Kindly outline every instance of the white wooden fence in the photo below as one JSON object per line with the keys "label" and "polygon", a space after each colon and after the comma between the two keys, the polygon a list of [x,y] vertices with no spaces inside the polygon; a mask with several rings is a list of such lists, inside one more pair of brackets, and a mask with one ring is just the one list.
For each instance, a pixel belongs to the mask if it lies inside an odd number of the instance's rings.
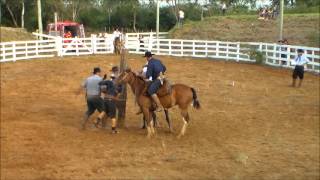
{"label": "white wooden fence", "polygon": [[294,59],[297,54],[297,49],[303,49],[310,62],[306,67],[307,72],[308,71],[320,73],[320,48],[317,48],[301,46],[281,45],[268,43],[258,43],[250,42],[246,43],[238,42],[229,42],[215,41],[195,40],[169,39],[150,39],[145,38],[141,41],[131,38],[126,38],[126,47],[130,53],[143,54],[147,50],[151,51],[159,55],[184,56],[218,59],[252,62],[257,62],[250,54],[253,52],[256,53],[262,53],[266,64],[273,66],[279,66],[289,68],[294,68],[289,62]]}
{"label": "white wooden fence", "polygon": [[[149,50],[159,55],[184,56],[218,59],[252,62],[256,62],[257,61],[250,56],[250,52],[259,52],[263,54],[265,59],[265,63],[272,66],[280,66],[290,68],[294,68],[290,64],[290,60],[295,58],[297,49],[303,49],[310,61],[305,70],[320,73],[320,48],[307,47],[301,46],[282,45],[267,43],[253,43],[231,42],[214,41],[194,40],[171,39],[167,39],[168,33],[159,33],[159,39],[155,38],[156,34],[151,32],[152,33],[127,33],[125,37],[125,47],[129,49],[129,53],[142,54],[147,50]],[[49,37],[48,40],[29,41],[9,42],[0,43],[0,62],[14,61],[24,59],[38,58],[58,56],[100,54],[107,54],[113,52],[113,38],[109,37],[103,38],[98,38],[95,36],[88,38],[73,38]]]}

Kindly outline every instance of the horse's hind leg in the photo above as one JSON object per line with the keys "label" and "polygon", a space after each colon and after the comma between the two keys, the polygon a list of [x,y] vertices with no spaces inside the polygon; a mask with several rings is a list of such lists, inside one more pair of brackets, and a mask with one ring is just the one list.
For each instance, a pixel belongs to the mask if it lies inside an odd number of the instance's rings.
{"label": "horse's hind leg", "polygon": [[144,115],[143,116],[143,125],[141,129],[145,129],[146,127],[146,119]]}
{"label": "horse's hind leg", "polygon": [[174,132],[173,131],[171,124],[170,117],[169,119],[169,114],[167,113],[169,113],[167,109],[164,110],[166,119],[169,129],[170,133]]}
{"label": "horse's hind leg", "polygon": [[181,112],[182,118],[183,116],[182,120],[183,118],[183,123],[184,123],[182,127],[181,131],[178,137],[180,137],[184,135],[186,131],[189,121],[189,115],[187,109],[182,109]]}
{"label": "horse's hind leg", "polygon": [[152,127],[158,127],[158,122],[156,117],[156,113],[153,111],[151,111],[152,118],[153,124],[154,126]]}

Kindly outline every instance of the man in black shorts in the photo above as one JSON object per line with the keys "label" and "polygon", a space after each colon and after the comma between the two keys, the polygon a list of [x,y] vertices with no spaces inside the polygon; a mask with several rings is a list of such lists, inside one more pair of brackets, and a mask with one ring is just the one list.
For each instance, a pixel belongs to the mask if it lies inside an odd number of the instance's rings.
{"label": "man in black shorts", "polygon": [[296,80],[299,76],[299,78],[300,79],[298,87],[301,87],[304,76],[304,65],[308,63],[309,61],[309,59],[304,55],[304,51],[301,49],[299,49],[297,50],[298,54],[293,61],[293,63],[295,66],[292,77],[293,77],[292,86],[293,87],[297,86],[296,85]]}
{"label": "man in black shorts", "polygon": [[112,125],[112,133],[118,133],[118,131],[116,129],[116,106],[117,92],[113,82],[110,80],[104,80],[99,83],[101,90],[101,96],[103,99],[104,100],[105,112],[107,115],[107,117],[111,119]]}
{"label": "man in black shorts", "polygon": [[84,113],[84,117],[82,125],[82,129],[85,129],[86,127],[86,123],[88,122],[89,118],[97,109],[99,112],[100,113],[98,117],[101,118],[105,115],[104,109],[105,109],[103,100],[100,96],[100,91],[99,84],[102,80],[101,75],[101,70],[99,67],[95,67],[93,71],[93,75],[87,78],[82,85],[86,92],[86,96],[87,108],[88,108],[85,114]]}

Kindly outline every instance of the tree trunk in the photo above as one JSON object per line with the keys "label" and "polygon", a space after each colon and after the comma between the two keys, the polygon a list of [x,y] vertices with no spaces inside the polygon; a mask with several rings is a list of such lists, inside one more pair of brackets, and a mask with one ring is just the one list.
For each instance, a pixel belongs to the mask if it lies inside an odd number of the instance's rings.
{"label": "tree trunk", "polygon": [[18,27],[18,25],[15,17],[12,11],[7,3],[6,2],[6,7],[10,14],[15,27]]}
{"label": "tree trunk", "polygon": [[[41,6],[41,0],[37,0],[38,14],[38,25],[39,33],[42,34],[43,34],[43,31],[42,28],[43,30],[42,21]],[[41,35],[40,37],[41,41],[43,39]]]}
{"label": "tree trunk", "polygon": [[[126,108],[127,90],[127,86],[125,85],[123,85],[123,88],[119,98],[121,100],[117,102],[118,112],[118,121],[119,127],[125,127],[125,120]],[[127,67],[126,56],[127,50],[122,47],[121,51],[120,68],[120,73],[124,72]]]}
{"label": "tree trunk", "polygon": [[22,0],[22,5],[21,18],[21,28],[24,28],[24,19],[25,9],[25,5],[24,0]]}

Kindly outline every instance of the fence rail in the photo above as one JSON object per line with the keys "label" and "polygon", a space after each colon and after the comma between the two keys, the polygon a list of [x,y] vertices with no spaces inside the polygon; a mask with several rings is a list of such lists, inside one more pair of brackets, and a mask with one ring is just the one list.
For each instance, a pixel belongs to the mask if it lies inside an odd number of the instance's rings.
{"label": "fence rail", "polygon": [[[210,58],[250,62],[256,62],[256,59],[253,58],[252,53],[259,53],[263,55],[265,60],[265,63],[272,66],[279,66],[289,68],[294,68],[289,62],[296,57],[297,49],[303,49],[310,62],[306,66],[306,70],[309,71],[320,73],[320,48],[307,47],[303,46],[281,45],[269,43],[244,42],[232,42],[214,41],[194,40],[172,39],[167,39],[168,33],[159,33],[159,39],[155,39],[156,33],[151,32],[149,33],[127,33],[124,38],[126,47],[130,53],[142,54],[147,50],[151,51],[159,55],[182,56],[198,57],[203,58]],[[46,40],[9,42],[0,43],[0,62],[16,61],[16,60],[46,57],[76,55],[101,54],[113,53],[113,37],[99,38],[95,36],[88,38],[65,38],[57,37]]]}

